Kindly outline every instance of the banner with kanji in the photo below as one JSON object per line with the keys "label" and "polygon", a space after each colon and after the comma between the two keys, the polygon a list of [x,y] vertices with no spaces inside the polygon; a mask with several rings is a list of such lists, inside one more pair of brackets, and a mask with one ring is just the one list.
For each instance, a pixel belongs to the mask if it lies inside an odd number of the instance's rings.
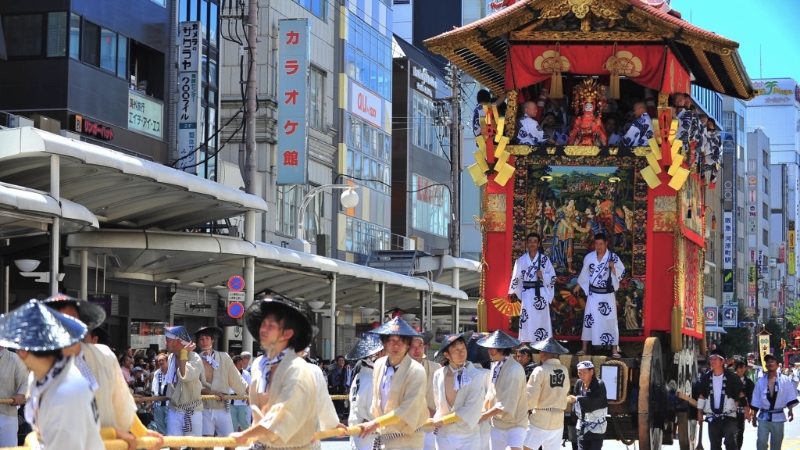
{"label": "banner with kanji", "polygon": [[662,45],[555,44],[539,45],[530,45],[516,44],[511,46],[506,65],[505,90],[518,89],[541,82],[549,78],[555,73],[585,75],[608,75],[623,76],[643,86],[667,93],[682,92],[689,92],[690,80],[688,73],[668,48]]}
{"label": "banner with kanji", "polygon": [[308,184],[307,128],[307,78],[310,49],[310,27],[308,19],[281,19],[279,25],[278,105],[277,185],[296,184]]}

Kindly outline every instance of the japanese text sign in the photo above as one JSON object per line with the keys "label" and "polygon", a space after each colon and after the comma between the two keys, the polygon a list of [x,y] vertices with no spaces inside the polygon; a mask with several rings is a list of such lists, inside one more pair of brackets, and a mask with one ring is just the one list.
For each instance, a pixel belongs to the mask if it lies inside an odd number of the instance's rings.
{"label": "japanese text sign", "polygon": [[200,109],[201,105],[200,98],[201,49],[200,31],[202,27],[201,22],[194,21],[190,22],[180,22],[178,29],[178,103],[177,118],[178,154],[179,158],[177,168],[190,173],[196,173],[196,155],[198,147],[202,142],[203,131],[202,126],[197,126],[201,121]]}
{"label": "japanese text sign", "polygon": [[284,19],[279,21],[278,102],[278,128],[277,185],[306,184],[308,180],[307,127],[307,79],[310,49],[310,27],[308,19]]}
{"label": "japanese text sign", "polygon": [[128,114],[128,129],[141,132],[161,139],[163,135],[162,119],[163,113],[163,105],[158,101],[149,97],[139,94],[133,91],[129,91]]}

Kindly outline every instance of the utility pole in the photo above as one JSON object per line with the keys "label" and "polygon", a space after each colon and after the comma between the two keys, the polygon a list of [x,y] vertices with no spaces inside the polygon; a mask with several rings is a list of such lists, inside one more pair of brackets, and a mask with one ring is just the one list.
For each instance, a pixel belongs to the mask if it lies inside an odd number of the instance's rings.
{"label": "utility pole", "polygon": [[[257,177],[256,158],[256,119],[255,114],[257,106],[257,57],[258,27],[258,0],[248,0],[247,33],[248,71],[245,94],[246,99],[245,110],[245,162],[244,181],[247,194],[257,195],[255,182]],[[249,308],[253,304],[255,287],[255,257],[246,257],[245,262],[244,278],[245,282],[245,308]],[[245,240],[252,243],[256,241],[255,211],[250,210],[245,213]],[[242,337],[242,350],[253,352],[253,337],[245,326]]]}
{"label": "utility pole", "polygon": [[449,63],[450,72],[451,92],[450,100],[451,104],[450,161],[451,163],[451,200],[452,204],[451,211],[451,216],[452,228],[450,236],[450,249],[452,257],[460,257],[460,198],[461,176],[461,148],[462,144],[461,131],[460,79],[461,73],[455,64]]}

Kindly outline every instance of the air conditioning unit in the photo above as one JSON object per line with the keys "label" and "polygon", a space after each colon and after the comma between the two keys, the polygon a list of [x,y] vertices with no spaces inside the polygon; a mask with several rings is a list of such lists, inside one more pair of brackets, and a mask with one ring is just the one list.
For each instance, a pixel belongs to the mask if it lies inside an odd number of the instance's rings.
{"label": "air conditioning unit", "polygon": [[61,122],[52,118],[37,114],[35,114],[30,117],[33,119],[34,125],[36,128],[56,134],[60,134],[61,128]]}
{"label": "air conditioning unit", "polygon": [[417,236],[413,236],[412,235],[411,240],[414,244],[414,250],[423,251],[424,249],[424,239],[421,237]]}

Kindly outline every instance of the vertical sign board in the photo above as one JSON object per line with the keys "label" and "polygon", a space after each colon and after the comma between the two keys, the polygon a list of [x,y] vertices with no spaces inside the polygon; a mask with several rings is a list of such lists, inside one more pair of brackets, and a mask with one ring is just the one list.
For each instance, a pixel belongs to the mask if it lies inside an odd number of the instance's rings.
{"label": "vertical sign board", "polygon": [[733,211],[734,189],[735,182],[734,165],[734,157],[733,153],[723,153],[723,196],[722,200],[723,204],[723,211],[728,212]]}
{"label": "vertical sign board", "polygon": [[279,59],[278,90],[279,94],[278,113],[278,125],[277,184],[281,185],[296,184],[308,184],[307,115],[308,68],[310,51],[310,27],[308,19],[281,19],[279,23]]}
{"label": "vertical sign board", "polygon": [[200,83],[202,42],[200,38],[201,22],[197,21],[180,22],[178,32],[179,55],[178,60],[178,107],[177,112],[178,120],[177,127],[178,149],[178,159],[177,168],[190,173],[196,173],[197,151],[200,141],[202,127],[197,125],[201,121]]}
{"label": "vertical sign board", "polygon": [[733,269],[734,239],[733,216],[733,212],[723,212],[723,269]]}

